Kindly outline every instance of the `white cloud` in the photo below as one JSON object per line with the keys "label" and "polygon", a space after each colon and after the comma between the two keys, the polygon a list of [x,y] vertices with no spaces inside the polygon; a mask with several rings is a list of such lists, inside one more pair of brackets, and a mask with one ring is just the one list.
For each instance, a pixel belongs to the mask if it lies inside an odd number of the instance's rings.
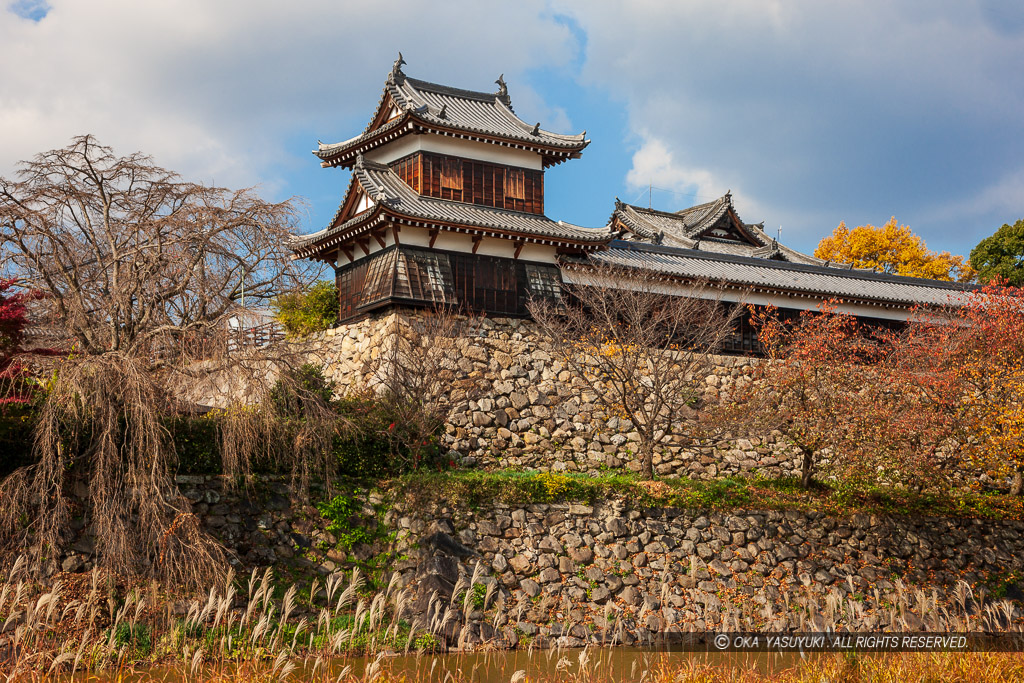
{"label": "white cloud", "polygon": [[[643,0],[627,4],[556,0],[557,7],[575,20],[587,36],[583,79],[626,103],[631,131],[643,142],[629,180],[642,185],[643,164],[657,164],[651,141],[657,141],[662,155],[674,161],[659,172],[679,183],[719,183],[707,194],[719,195],[731,186],[740,205],[779,212],[764,216],[770,224],[781,222],[806,239],[829,232],[840,220],[868,222],[896,214],[943,248],[970,248],[961,221],[991,222],[992,203],[956,220],[933,211],[936,207],[975,196],[1024,170],[1024,49],[1023,12],[993,13],[991,0],[840,1],[798,0],[767,2],[763,0]],[[1024,215],[1024,205],[1009,199],[1003,203],[1007,216]]]}
{"label": "white cloud", "polygon": [[[725,194],[721,190],[722,182],[706,169],[678,163],[673,157],[672,153],[660,139],[644,135],[644,141],[640,148],[633,156],[633,164],[626,177],[630,189],[646,188],[652,185],[661,189],[673,192],[680,196],[695,196],[697,203]],[[672,208],[680,209],[686,207],[680,206]]]}
{"label": "white cloud", "polygon": [[[960,223],[971,244],[975,244],[993,233],[1004,222],[1012,223],[1019,217],[1024,217],[1024,169],[1016,169],[1000,177],[994,182],[966,196],[957,197],[949,201],[940,203],[923,216],[928,221],[952,220]],[[978,216],[992,215],[995,222],[978,225],[973,219]]]}
{"label": "white cloud", "polygon": [[[385,5],[346,1],[196,0],[21,0],[0,5],[0,41],[7,57],[0,62],[0,174],[9,174],[17,160],[67,143],[73,135],[89,132],[122,153],[141,150],[189,177],[237,187],[261,182],[273,192],[295,192],[289,179],[316,162],[308,154],[318,136],[327,141],[349,138],[365,124],[397,50],[403,49],[411,76],[484,90],[503,71],[520,116],[560,132],[576,132],[598,118],[607,137],[614,115],[560,99],[549,104],[529,83],[538,74],[555,74],[623,102],[628,118],[626,140],[637,147],[626,182],[635,191],[649,183],[706,199],[732,189],[744,219],[784,225],[785,231],[808,241],[832,230],[841,219],[853,224],[900,217],[938,248],[966,249],[968,236],[1024,215],[1017,178],[1024,177],[1024,12],[994,0],[845,0],[639,0],[629,3],[595,0],[529,0],[513,3],[391,1]],[[624,169],[610,166],[598,171],[619,180]]]}
{"label": "white cloud", "polygon": [[[543,0],[496,4],[467,1],[426,4],[409,0],[393,0],[385,6],[368,2],[320,0],[291,3],[246,0],[209,1],[51,0],[49,12],[37,23],[17,15],[34,7],[0,9],[0,40],[7,56],[0,64],[0,174],[9,174],[17,160],[68,143],[73,135],[90,132],[122,154],[139,149],[153,155],[159,163],[194,178],[240,187],[260,182],[272,188],[280,186],[296,165],[315,163],[308,155],[319,135],[325,140],[346,139],[367,122],[398,49],[404,50],[409,75],[486,90],[503,70],[514,98],[545,114],[540,98],[521,83],[528,69],[568,62],[576,46],[567,28],[546,16]],[[310,139],[289,139],[301,133]]]}

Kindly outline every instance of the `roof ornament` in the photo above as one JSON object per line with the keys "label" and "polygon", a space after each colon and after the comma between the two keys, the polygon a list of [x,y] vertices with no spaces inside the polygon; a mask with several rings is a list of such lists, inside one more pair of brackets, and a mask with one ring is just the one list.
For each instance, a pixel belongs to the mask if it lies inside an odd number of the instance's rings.
{"label": "roof ornament", "polygon": [[622,202],[618,196],[616,196],[615,199],[615,210],[617,211],[622,210],[625,206],[626,205]]}
{"label": "roof ornament", "polygon": [[697,250],[699,250],[701,241],[700,237],[699,236],[695,238],[694,237],[692,249]]}
{"label": "roof ornament", "polygon": [[401,52],[399,50],[398,56],[393,65],[391,75],[396,82],[405,78],[405,74],[402,71],[401,66],[407,64],[403,57]]}
{"label": "roof ornament", "polygon": [[537,122],[532,130],[530,134],[534,136],[539,136],[540,132],[540,122]]}
{"label": "roof ornament", "polygon": [[384,202],[387,198],[385,191],[383,186],[378,186],[376,195],[375,196],[375,200],[378,202]]}
{"label": "roof ornament", "polygon": [[823,265],[823,267],[827,268],[831,266],[831,260],[826,260]]}
{"label": "roof ornament", "polygon": [[447,115],[447,103],[443,104],[437,116],[442,119],[445,119]]}
{"label": "roof ornament", "polygon": [[355,166],[358,167],[363,167],[364,165],[364,158],[362,152],[358,152],[356,157]]}
{"label": "roof ornament", "polygon": [[497,97],[507,99],[508,95],[507,85],[503,78],[503,72],[495,82],[499,87]]}
{"label": "roof ornament", "polygon": [[652,240],[654,245],[662,245],[664,238],[664,231],[659,231]]}

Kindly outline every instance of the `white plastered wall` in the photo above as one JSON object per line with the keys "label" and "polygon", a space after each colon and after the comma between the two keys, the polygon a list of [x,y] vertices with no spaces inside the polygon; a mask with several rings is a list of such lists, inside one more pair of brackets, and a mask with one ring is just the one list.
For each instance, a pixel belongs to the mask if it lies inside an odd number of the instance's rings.
{"label": "white plastered wall", "polygon": [[[440,232],[434,244],[434,249],[467,253],[473,253],[473,237],[467,234],[447,232]],[[514,241],[495,237],[483,237],[480,241],[476,254],[506,258],[515,258],[516,245]],[[554,246],[534,244],[524,244],[518,259],[536,262],[555,263],[556,251]]]}
{"label": "white plastered wall", "polygon": [[[468,253],[473,253],[473,240],[470,234],[439,231],[432,249]],[[516,246],[515,241],[493,237],[483,237],[477,249],[477,254],[507,258],[514,258]],[[518,258],[525,261],[548,263],[554,263],[556,258],[556,250],[554,246],[529,243],[523,245]],[[399,244],[427,248],[430,244],[430,232],[424,228],[400,226]],[[368,235],[370,256],[394,244],[394,233],[388,224],[384,236],[385,247],[381,247],[376,239]],[[339,268],[351,263],[343,252],[339,252],[336,263]],[[352,249],[354,262],[366,257],[361,248],[357,246]]]}
{"label": "white plastered wall", "polygon": [[371,161],[386,164],[418,151],[423,151],[536,170],[542,170],[542,157],[538,153],[493,144],[473,141],[427,133],[416,135],[407,135],[367,152],[364,156]]}

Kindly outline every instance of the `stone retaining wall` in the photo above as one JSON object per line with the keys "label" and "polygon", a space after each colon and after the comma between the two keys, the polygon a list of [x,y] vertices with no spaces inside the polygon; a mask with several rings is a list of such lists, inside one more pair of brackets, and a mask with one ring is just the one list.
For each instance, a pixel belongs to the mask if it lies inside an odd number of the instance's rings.
{"label": "stone retaining wall", "polygon": [[[593,397],[570,386],[571,374],[549,352],[550,348],[531,320],[486,318],[473,322],[469,333],[460,338],[449,359],[458,381],[454,382],[452,407],[443,437],[444,445],[459,454],[463,465],[502,468],[588,472],[622,468],[638,472],[641,464],[634,455],[639,437],[629,421],[606,413]],[[669,434],[654,457],[654,469],[659,476],[710,479],[755,471],[766,477],[797,474],[799,457],[777,434],[687,444],[677,435]],[[415,318],[416,313],[388,314],[331,329],[311,341],[314,355],[324,363],[326,375],[345,389],[373,386],[372,363],[383,350],[401,319]],[[753,358],[718,356],[714,372],[703,379],[705,401],[717,401],[721,394],[749,379]],[[687,419],[697,420],[697,411],[690,411]],[[475,390],[472,395],[464,389],[468,382]]]}
{"label": "stone retaining wall", "polygon": [[[207,529],[223,541],[245,568],[269,565],[322,576],[351,569],[357,561],[375,560],[382,585],[397,571],[399,585],[410,588],[409,619],[428,613],[432,596],[454,608],[450,644],[473,645],[485,640],[507,648],[530,639],[539,645],[554,637],[571,646],[617,639],[628,643],[657,634],[704,630],[871,629],[950,630],[949,618],[978,609],[984,591],[1000,590],[1008,597],[1024,598],[1011,581],[1024,570],[1024,522],[858,515],[836,518],[814,512],[749,510],[723,512],[638,507],[616,497],[591,504],[574,503],[507,505],[498,503],[471,510],[431,498],[387,503],[377,494],[361,497],[369,520],[374,503],[383,526],[377,545],[341,549],[316,509],[292,500],[287,479],[275,478],[246,489],[228,490],[220,477],[179,477],[179,485]],[[461,609],[460,593],[474,572],[482,585],[495,584],[486,609]],[[87,569],[90,559],[81,539],[65,562]],[[1019,607],[1010,606],[1007,619],[1024,617]],[[973,587],[968,594],[957,581]]]}
{"label": "stone retaining wall", "polygon": [[[859,515],[835,519],[815,512],[740,510],[725,512],[632,507],[619,499],[592,505],[575,504],[499,505],[472,512],[439,507],[427,513],[395,513],[394,519],[407,536],[411,558],[398,567],[404,583],[423,586],[417,594],[450,588],[458,571],[468,575],[480,561],[516,616],[508,621],[519,633],[568,637],[567,645],[580,646],[610,626],[609,611],[630,622],[625,640],[674,631],[737,630],[820,630],[845,627],[857,630],[946,630],[947,625],[935,621],[939,606],[956,615],[956,582],[992,587],[1024,566],[1024,523],[950,519],[921,519]],[[921,605],[921,594],[935,601],[932,608]],[[902,608],[897,606],[901,595],[910,597]],[[1011,609],[1017,619],[1024,615],[1019,608]]]}

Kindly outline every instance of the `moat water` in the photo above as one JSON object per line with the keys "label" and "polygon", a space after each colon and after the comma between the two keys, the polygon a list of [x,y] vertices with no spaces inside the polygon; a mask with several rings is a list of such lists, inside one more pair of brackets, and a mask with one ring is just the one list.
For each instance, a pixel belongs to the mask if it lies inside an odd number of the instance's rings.
{"label": "moat water", "polygon": [[[770,674],[799,665],[802,660],[800,654],[751,652],[733,653],[679,652],[619,647],[602,649],[520,650],[505,652],[486,652],[338,658],[325,663],[315,664],[313,660],[298,661],[286,680],[299,681],[336,681],[341,674],[346,679],[368,680],[376,672],[388,671],[390,678],[403,679],[412,683],[431,681],[472,681],[476,683],[508,683],[526,676],[530,680],[638,681],[650,678],[665,670],[676,671],[690,665],[712,665]],[[164,681],[171,683],[205,680],[204,668],[209,667],[211,676],[221,680],[246,680],[251,667],[242,664],[236,671],[235,666],[201,665],[192,673],[183,672],[186,665],[138,667],[131,673],[90,674],[77,680],[104,683],[139,681]],[[273,665],[267,662],[261,673],[266,673]]]}

